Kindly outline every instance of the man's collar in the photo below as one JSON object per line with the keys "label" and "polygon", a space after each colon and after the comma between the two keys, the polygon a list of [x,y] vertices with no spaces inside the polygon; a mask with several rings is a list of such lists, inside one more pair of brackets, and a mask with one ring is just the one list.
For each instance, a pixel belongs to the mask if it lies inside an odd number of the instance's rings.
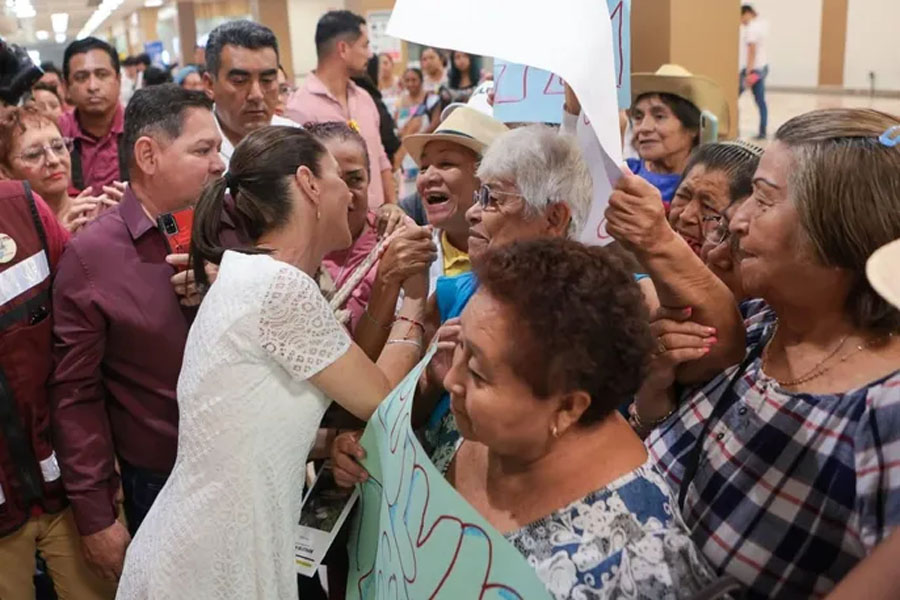
{"label": "man's collar", "polygon": [[137,240],[150,230],[156,228],[155,224],[146,213],[141,203],[135,194],[130,183],[126,188],[123,198],[120,203],[119,208],[120,214],[133,240]]}
{"label": "man's collar", "polygon": [[[124,109],[121,103],[117,101],[116,110],[108,134],[121,135],[124,131]],[[76,136],[91,141],[98,139],[83,129],[80,122],[78,108],[72,109],[72,119],[74,123]]]}
{"label": "man's collar", "polygon": [[[311,71],[307,77],[305,84],[307,90],[311,93],[318,95],[323,95],[336,102],[338,101],[320,78],[316,75],[315,71]],[[348,98],[357,93],[358,87],[352,80],[348,78],[347,83],[347,90]]]}

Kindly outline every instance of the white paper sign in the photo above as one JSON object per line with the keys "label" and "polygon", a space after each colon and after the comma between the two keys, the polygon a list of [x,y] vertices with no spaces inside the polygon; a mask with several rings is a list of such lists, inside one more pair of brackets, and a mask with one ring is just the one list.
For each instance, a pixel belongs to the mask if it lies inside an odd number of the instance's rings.
{"label": "white paper sign", "polygon": [[[598,231],[606,232],[600,225],[613,182],[619,178],[618,165],[622,163],[621,140],[619,128],[617,90],[610,16],[607,3],[594,0],[555,0],[551,3],[515,0],[455,0],[454,9],[448,12],[444,0],[396,0],[387,34],[409,41],[499,58],[539,68],[559,75],[572,87],[581,102],[583,111],[577,137],[594,179],[594,200],[588,223],[583,232],[582,242],[603,245],[611,240],[596,235]],[[589,140],[591,130],[596,138]]]}

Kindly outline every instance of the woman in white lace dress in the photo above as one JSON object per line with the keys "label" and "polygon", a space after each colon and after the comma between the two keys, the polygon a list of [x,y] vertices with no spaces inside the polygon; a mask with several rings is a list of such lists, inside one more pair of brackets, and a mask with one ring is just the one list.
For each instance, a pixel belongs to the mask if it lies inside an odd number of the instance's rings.
{"label": "woman in white lace dress", "polygon": [[[364,420],[419,358],[427,281],[425,272],[404,282],[405,300],[377,367],[356,347],[334,317],[312,278],[325,254],[351,244],[347,213],[352,199],[332,155],[308,133],[298,128],[268,127],[249,135],[235,150],[229,174],[206,189],[196,208],[192,247],[194,264],[219,263],[218,276],[208,291],[188,337],[178,391],[180,421],[177,460],[170,477],[129,548],[117,598],[128,599],[296,599],[297,587],[293,556],[293,536],[299,512],[306,461],[330,398]],[[239,253],[220,247],[218,231],[226,188],[256,247]],[[207,280],[202,268],[194,273],[201,284]]]}

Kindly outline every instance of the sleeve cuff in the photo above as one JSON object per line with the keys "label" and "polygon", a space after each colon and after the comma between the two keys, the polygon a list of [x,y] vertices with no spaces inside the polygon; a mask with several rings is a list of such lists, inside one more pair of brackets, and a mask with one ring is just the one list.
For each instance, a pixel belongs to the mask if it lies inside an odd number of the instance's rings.
{"label": "sleeve cuff", "polygon": [[75,522],[80,536],[86,536],[101,531],[114,523],[116,519],[116,507],[108,490],[96,490],[98,491],[87,492],[74,497],[70,497]]}

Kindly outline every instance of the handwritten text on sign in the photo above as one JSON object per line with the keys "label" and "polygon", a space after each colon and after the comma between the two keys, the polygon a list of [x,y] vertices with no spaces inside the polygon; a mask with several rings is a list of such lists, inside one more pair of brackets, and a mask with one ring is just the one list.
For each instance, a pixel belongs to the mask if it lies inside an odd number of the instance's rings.
{"label": "handwritten text on sign", "polygon": [[[495,86],[494,116],[504,122],[531,122],[560,123],[564,96],[564,83],[558,75],[540,69],[495,58],[494,66]],[[613,40],[615,77],[617,87],[619,108],[627,109],[631,102],[630,67],[630,0],[608,0]]]}

